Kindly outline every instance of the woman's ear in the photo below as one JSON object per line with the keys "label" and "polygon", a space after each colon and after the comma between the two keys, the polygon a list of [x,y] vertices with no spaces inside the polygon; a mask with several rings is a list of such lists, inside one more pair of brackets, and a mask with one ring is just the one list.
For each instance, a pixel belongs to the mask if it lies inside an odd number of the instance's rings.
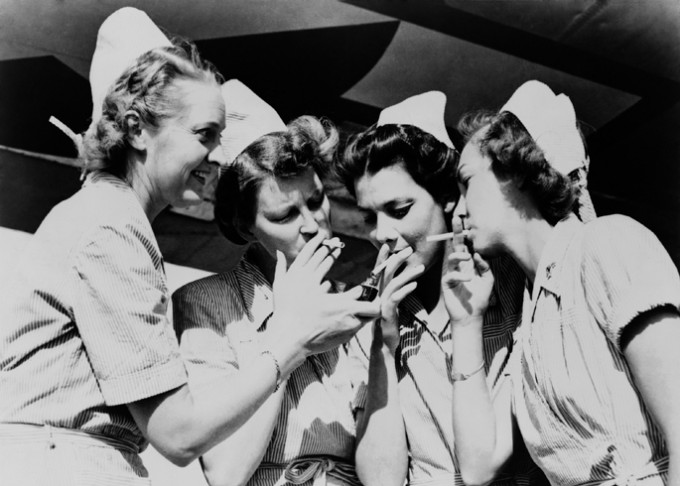
{"label": "woman's ear", "polygon": [[124,116],[124,120],[127,138],[131,146],[137,150],[142,151],[146,150],[146,143],[145,130],[142,129],[141,121],[138,113],[133,110],[128,110]]}

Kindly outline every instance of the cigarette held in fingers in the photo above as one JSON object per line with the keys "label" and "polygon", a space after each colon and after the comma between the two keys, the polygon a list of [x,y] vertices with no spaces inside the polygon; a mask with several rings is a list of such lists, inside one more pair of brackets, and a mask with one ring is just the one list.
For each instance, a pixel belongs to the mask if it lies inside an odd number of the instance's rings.
{"label": "cigarette held in fingers", "polygon": [[453,238],[455,234],[454,232],[448,232],[446,233],[430,235],[426,237],[426,241],[431,242],[435,242],[448,240]]}
{"label": "cigarette held in fingers", "polygon": [[332,237],[334,238],[327,239],[322,242],[321,245],[326,246],[332,253],[332,251],[337,249],[341,249],[345,247],[345,244],[337,237]]}

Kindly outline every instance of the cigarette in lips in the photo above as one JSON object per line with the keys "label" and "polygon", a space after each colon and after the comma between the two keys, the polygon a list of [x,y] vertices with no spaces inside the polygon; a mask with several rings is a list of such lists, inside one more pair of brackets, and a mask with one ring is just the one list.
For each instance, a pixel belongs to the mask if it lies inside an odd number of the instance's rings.
{"label": "cigarette in lips", "polygon": [[426,241],[431,242],[444,241],[453,238],[454,234],[453,232],[446,232],[448,233],[437,234],[431,235],[426,237]]}
{"label": "cigarette in lips", "polygon": [[331,251],[335,250],[336,249],[341,249],[345,247],[345,245],[339,238],[335,237],[332,238],[324,240],[321,244],[325,246]]}

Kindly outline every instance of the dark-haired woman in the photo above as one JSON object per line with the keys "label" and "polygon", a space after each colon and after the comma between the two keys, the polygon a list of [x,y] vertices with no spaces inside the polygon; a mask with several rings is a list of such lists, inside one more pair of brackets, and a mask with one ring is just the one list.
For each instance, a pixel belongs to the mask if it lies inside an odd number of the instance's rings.
{"label": "dark-haired woman", "polygon": [[[438,92],[428,92],[408,99],[383,111],[377,124],[352,138],[337,171],[357,200],[371,228],[370,236],[380,248],[379,260],[390,254],[410,254],[403,266],[388,265],[383,276],[381,322],[375,326],[372,343],[364,347],[370,356],[368,397],[360,426],[356,459],[359,476],[365,484],[412,485],[453,485],[469,480],[459,471],[456,444],[451,421],[451,381],[465,381],[472,375],[487,371],[489,388],[494,394],[503,387],[506,360],[520,316],[522,293],[521,272],[510,260],[500,260],[493,263],[502,283],[494,289],[494,301],[485,314],[483,343],[480,348],[485,358],[484,369],[467,370],[457,375],[451,371],[451,318],[445,305],[446,289],[442,285],[447,242],[427,239],[451,231],[453,208],[459,197],[455,171],[457,155],[444,126],[445,96]],[[497,484],[512,484],[542,479],[536,467],[518,453],[506,466]]]}
{"label": "dark-haired woman", "polygon": [[[224,141],[225,152],[237,156],[222,172],[216,191],[215,217],[224,236],[235,244],[258,243],[265,251],[255,260],[247,253],[233,270],[196,281],[179,289],[173,296],[175,324],[192,381],[212,386],[215,377],[246,374],[260,354],[274,324],[291,331],[308,321],[320,323],[353,318],[357,327],[375,317],[379,304],[357,301],[357,290],[337,294],[325,276],[341,250],[331,233],[330,206],[321,181],[336,152],[338,133],[330,122],[307,116],[298,117],[286,126],[272,109],[241,83],[233,79],[224,84],[224,94],[234,132],[243,135]],[[358,485],[354,470],[355,414],[365,377],[360,367],[354,367],[345,344],[354,333],[338,334],[337,347],[295,363],[297,367],[279,375],[274,391],[241,428],[202,457],[203,472],[211,486],[246,484],[256,486],[291,484]],[[376,310],[359,319],[352,315],[365,308]],[[302,341],[300,354],[306,354]]]}
{"label": "dark-haired woman", "polygon": [[[467,140],[457,170],[464,199],[456,210],[467,217],[475,249],[474,268],[465,268],[471,257],[456,253],[451,255],[453,266],[447,282],[457,298],[450,300],[454,323],[454,369],[466,370],[485,359],[478,350],[481,324],[479,317],[486,305],[490,283],[493,279],[482,257],[509,254],[523,270],[527,281],[519,344],[511,360],[513,409],[521,434],[531,455],[553,485],[679,484],[678,441],[680,437],[680,357],[675,348],[680,339],[680,280],[676,268],[657,238],[640,224],[623,215],[604,216],[583,224],[573,213],[582,210],[583,170],[587,161],[570,100],[535,80],[522,85],[500,112],[467,117],[459,125]],[[454,426],[459,442],[459,461],[481,478],[491,476],[512,450],[513,442],[500,439],[511,426],[510,401],[492,413],[481,374],[463,383],[454,383]],[[476,421],[469,420],[468,410],[475,410]]]}

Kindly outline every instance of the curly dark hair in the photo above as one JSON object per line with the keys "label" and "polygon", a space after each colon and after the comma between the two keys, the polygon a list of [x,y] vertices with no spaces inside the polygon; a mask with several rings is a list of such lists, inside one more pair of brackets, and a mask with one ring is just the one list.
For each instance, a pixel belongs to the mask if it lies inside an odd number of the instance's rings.
{"label": "curly dark hair", "polygon": [[475,144],[482,154],[490,158],[492,162],[492,169],[500,180],[513,180],[520,190],[530,195],[542,215],[552,226],[572,211],[577,210],[578,192],[569,175],[561,174],[548,163],[543,152],[517,117],[509,112],[496,113],[487,111],[477,111],[463,116],[457,127],[465,142]]}
{"label": "curly dark hair", "polygon": [[[179,81],[192,81],[205,82],[219,87],[223,79],[212,64],[202,59],[193,43],[183,39],[175,38],[172,46],[155,48],[139,56],[133,65],[124,71],[109,89],[103,101],[102,116],[94,121],[83,137],[83,147],[80,156],[85,163],[84,171],[102,170],[122,178],[126,175],[128,169],[127,152],[129,145],[127,137],[131,130],[140,123],[157,128],[160,122],[176,114],[183,95],[178,85]],[[130,116],[130,112],[134,112],[137,116]]]}
{"label": "curly dark hair", "polygon": [[397,164],[401,164],[417,184],[426,189],[439,204],[443,206],[449,201],[457,201],[459,192],[455,176],[455,168],[458,158],[458,153],[430,134],[413,125],[402,125],[389,124],[380,126],[374,125],[350,138],[342,159],[335,164],[335,172],[351,194],[355,196],[354,183],[365,174],[374,174],[387,167]]}
{"label": "curly dark hair", "polygon": [[237,244],[246,244],[247,240],[243,237],[242,230],[253,224],[257,206],[257,197],[263,181],[268,178],[284,179],[294,177],[311,168],[320,176],[324,176],[330,168],[334,159],[339,139],[337,129],[329,120],[308,116],[301,116],[288,123],[286,131],[270,133],[259,138],[248,146],[233,162],[222,170],[215,194],[215,218],[222,234],[230,241]]}

